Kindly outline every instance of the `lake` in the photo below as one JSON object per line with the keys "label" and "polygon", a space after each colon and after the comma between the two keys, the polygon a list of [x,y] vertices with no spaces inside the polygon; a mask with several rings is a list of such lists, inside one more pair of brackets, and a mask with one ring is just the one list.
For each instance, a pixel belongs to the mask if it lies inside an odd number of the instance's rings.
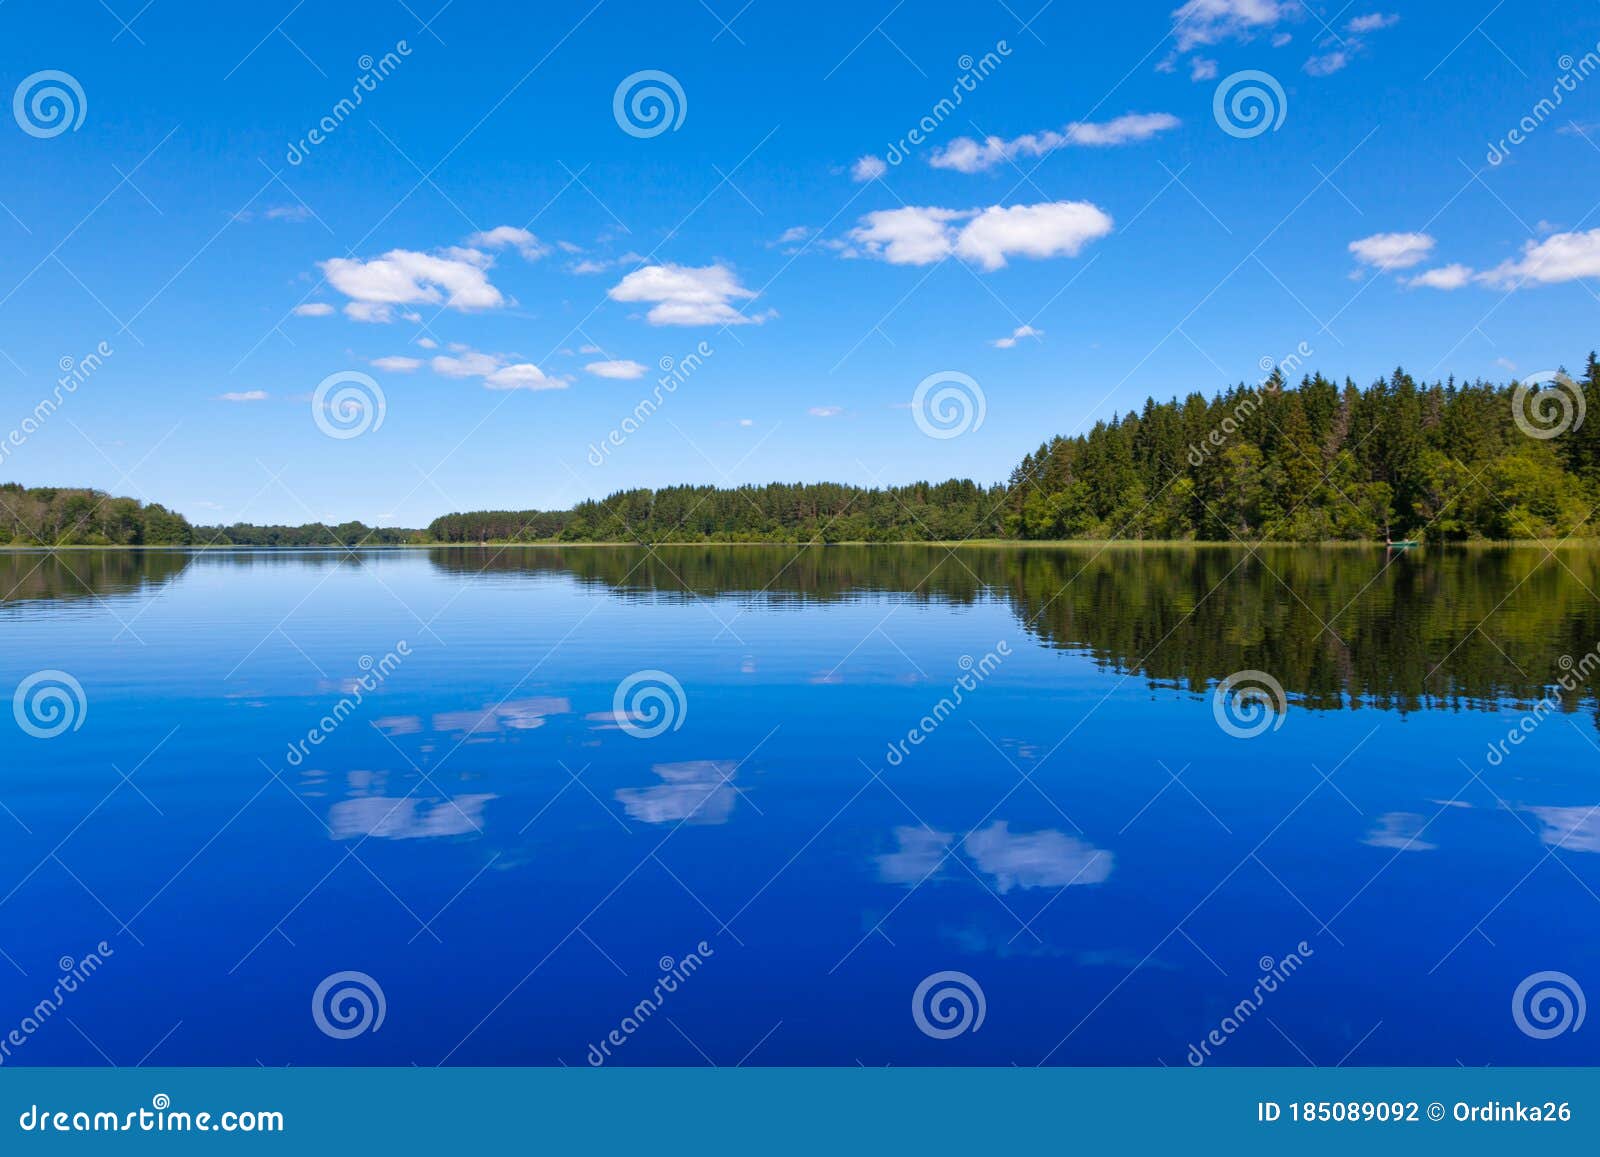
{"label": "lake", "polygon": [[1600,1028],[1583,1025],[1584,989],[1600,994],[1600,734],[1596,725],[1600,551],[1579,548],[1373,549],[786,547],[782,546],[282,552],[72,551],[0,554],[0,682],[14,709],[0,731],[0,1060],[7,1064],[1295,1065],[1600,1063]]}

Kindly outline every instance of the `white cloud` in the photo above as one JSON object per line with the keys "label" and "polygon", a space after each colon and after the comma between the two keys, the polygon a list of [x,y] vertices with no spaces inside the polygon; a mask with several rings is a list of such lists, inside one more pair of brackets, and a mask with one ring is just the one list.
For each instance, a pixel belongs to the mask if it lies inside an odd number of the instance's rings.
{"label": "white cloud", "polygon": [[432,350],[437,348],[438,344],[434,339],[424,336],[416,340],[416,344],[423,349]]}
{"label": "white cloud", "polygon": [[742,418],[738,420],[738,426],[746,428],[754,426],[754,419]]}
{"label": "white cloud", "polygon": [[1111,146],[1146,140],[1158,133],[1177,127],[1180,123],[1177,117],[1166,113],[1129,113],[1106,122],[1075,122],[1067,126],[1066,135],[1071,144],[1086,146]]}
{"label": "white cloud", "polygon": [[1296,11],[1298,6],[1294,0],[1189,0],[1173,12],[1177,50],[1182,54],[1198,46],[1215,44],[1225,40],[1248,40],[1257,32],[1266,30]]}
{"label": "white cloud", "polygon": [[887,172],[887,163],[882,159],[874,155],[866,155],[859,158],[852,167],[851,172],[852,179],[857,182],[867,182],[882,176]]}
{"label": "white cloud", "polygon": [[[1102,210],[1088,202],[1048,202],[1032,205],[963,210],[915,206],[869,213],[848,236],[861,252],[892,264],[927,265],[955,254],[991,270],[1003,267],[1011,255],[1035,258],[1076,255],[1085,244],[1110,232],[1113,220]],[[958,230],[954,222],[966,221]]]}
{"label": "white cloud", "polygon": [[388,321],[393,317],[393,305],[438,304],[461,311],[498,308],[506,303],[502,293],[488,280],[487,271],[493,264],[493,257],[477,249],[453,247],[429,253],[396,248],[374,259],[334,258],[318,264],[330,285],[353,300],[344,311],[354,319],[364,321]]}
{"label": "white cloud", "polygon": [[769,315],[746,315],[735,308],[731,302],[754,298],[756,293],[742,286],[731,269],[719,262],[701,268],[671,264],[651,265],[632,271],[607,293],[615,301],[654,303],[645,316],[651,325],[710,325],[761,324]]}
{"label": "white cloud", "polygon": [[874,211],[861,218],[861,222],[848,236],[868,254],[892,264],[926,265],[950,256],[954,245],[954,231],[948,223],[969,216],[970,212],[939,208],[910,206],[898,209]]}
{"label": "white cloud", "polygon": [[928,161],[933,167],[973,173],[990,169],[1003,161],[1021,156],[1040,156],[1066,146],[1106,147],[1147,140],[1158,133],[1177,127],[1180,123],[1177,117],[1166,113],[1129,113],[1105,122],[1073,122],[1060,132],[1049,130],[1025,135],[1009,140],[996,136],[988,136],[981,142],[968,137],[955,138],[945,147],[934,152]]}
{"label": "white cloud", "polygon": [[1293,38],[1292,34],[1285,32],[1281,32],[1274,35],[1271,39],[1271,46],[1275,48],[1280,48],[1289,44]]}
{"label": "white cloud", "polygon": [[312,302],[295,306],[292,311],[293,315],[303,317],[322,317],[332,315],[335,311],[331,304],[319,302]]}
{"label": "white cloud", "polygon": [[1414,232],[1377,233],[1349,243],[1348,249],[1358,260],[1367,265],[1384,270],[1408,268],[1428,259],[1436,240],[1428,234]]}
{"label": "white cloud", "polygon": [[386,324],[394,320],[394,311],[390,305],[365,302],[348,302],[344,308],[344,313],[352,320],[365,323]]}
{"label": "white cloud", "polygon": [[1019,339],[1031,337],[1038,338],[1043,336],[1043,332],[1025,324],[1013,330],[1010,336],[992,340],[989,344],[1000,349],[1009,349],[1015,347]]}
{"label": "white cloud", "polygon": [[592,344],[586,344],[579,347],[578,353],[591,355],[605,353],[602,347]]}
{"label": "white cloud", "polygon": [[1318,45],[1324,51],[1308,59],[1303,68],[1311,76],[1328,76],[1341,70],[1366,48],[1364,34],[1387,28],[1398,22],[1398,15],[1385,15],[1380,12],[1355,17],[1346,24],[1344,40],[1331,32]]}
{"label": "white cloud", "polygon": [[547,376],[536,366],[530,363],[513,363],[496,370],[485,377],[485,386],[490,389],[499,390],[526,389],[530,390],[563,389],[568,385],[565,381]]}
{"label": "white cloud", "polygon": [[568,380],[547,375],[538,366],[525,362],[512,362],[508,356],[477,351],[459,343],[451,343],[452,354],[434,356],[428,364],[433,372],[441,376],[454,379],[481,378],[486,388],[498,390],[528,389],[535,390],[568,388]]}
{"label": "white cloud", "polygon": [[586,259],[575,263],[568,268],[571,273],[584,275],[601,273],[609,268],[611,263],[603,260]]}
{"label": "white cloud", "polygon": [[430,365],[433,371],[439,375],[452,378],[485,377],[502,367],[504,361],[498,356],[467,350],[456,356],[439,355],[432,358]]}
{"label": "white cloud", "polygon": [[1342,70],[1349,62],[1349,54],[1342,50],[1334,50],[1323,54],[1311,57],[1305,62],[1304,69],[1310,76],[1327,76]]}
{"label": "white cloud", "polygon": [[632,380],[643,376],[647,369],[644,365],[632,360],[609,360],[589,363],[584,367],[587,372],[599,377],[613,379]]}
{"label": "white cloud", "polygon": [[371,364],[375,367],[388,372],[412,372],[421,367],[422,361],[418,358],[402,356],[386,356],[372,360]]}
{"label": "white cloud", "polygon": [[1086,244],[1109,233],[1113,225],[1112,220],[1104,211],[1087,202],[1054,202],[1026,206],[988,207],[960,231],[955,247],[958,255],[977,261],[987,271],[1006,266],[1008,255],[1038,259],[1061,256],[1076,256]]}
{"label": "white cloud", "polygon": [[1553,284],[1591,277],[1600,276],[1600,228],[1584,232],[1556,233],[1539,242],[1526,241],[1520,259],[1506,262],[1479,275],[1479,279],[1498,288],[1511,289],[1523,284]]}
{"label": "white cloud", "polygon": [[1473,277],[1473,270],[1464,264],[1455,263],[1428,270],[1408,280],[1406,284],[1413,287],[1426,287],[1444,290],[1454,290],[1466,286]]}
{"label": "white cloud", "polygon": [[476,233],[468,238],[468,245],[489,249],[513,247],[527,260],[537,260],[549,251],[534,234],[525,229],[506,225],[502,225],[489,230]]}
{"label": "white cloud", "polygon": [[1216,61],[1204,57],[1196,56],[1191,59],[1190,66],[1191,81],[1199,82],[1214,79],[1218,74],[1218,65]]}
{"label": "white cloud", "polygon": [[[299,222],[311,219],[314,215],[310,207],[301,204],[268,207],[259,213],[260,219]],[[240,223],[247,223],[257,219],[258,213],[247,209],[233,213],[233,220]]]}
{"label": "white cloud", "polygon": [[1386,15],[1379,13],[1372,13],[1353,18],[1346,26],[1346,32],[1356,35],[1389,27],[1398,22],[1400,18],[1397,14]]}
{"label": "white cloud", "polygon": [[239,392],[229,392],[219,395],[219,400],[237,403],[261,401],[268,398],[267,392],[257,389]]}
{"label": "white cloud", "polygon": [[822,418],[829,418],[837,416],[843,412],[841,407],[830,405],[828,406],[816,406],[809,408],[807,412],[812,416]]}

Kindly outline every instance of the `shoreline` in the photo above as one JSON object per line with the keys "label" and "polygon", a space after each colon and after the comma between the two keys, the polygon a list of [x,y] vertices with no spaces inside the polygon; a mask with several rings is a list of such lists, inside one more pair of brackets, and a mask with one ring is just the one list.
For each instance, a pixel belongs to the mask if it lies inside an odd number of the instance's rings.
{"label": "shoreline", "polygon": [[[278,553],[308,552],[386,552],[423,550],[550,549],[637,549],[705,547],[736,549],[774,547],[815,548],[850,547],[918,547],[955,549],[1197,549],[1254,550],[1265,549],[1392,549],[1383,543],[1357,540],[1328,540],[1304,542],[1289,540],[1240,541],[1148,539],[1144,540],[1102,539],[1019,540],[997,539],[864,541],[858,540],[827,542],[778,539],[748,542],[678,540],[647,542],[491,541],[484,543],[453,543],[441,542],[345,545],[188,544],[61,544],[0,544],[0,552],[18,554],[75,551],[160,551],[193,553],[255,551]],[[1403,550],[1438,549],[1555,548],[1600,546],[1600,537],[1563,539],[1473,540],[1439,543],[1424,542]]]}

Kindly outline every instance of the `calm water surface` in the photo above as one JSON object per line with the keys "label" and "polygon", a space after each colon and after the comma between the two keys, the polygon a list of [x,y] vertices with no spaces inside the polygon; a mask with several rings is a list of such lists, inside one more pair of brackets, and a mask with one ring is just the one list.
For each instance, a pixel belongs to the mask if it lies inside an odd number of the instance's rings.
{"label": "calm water surface", "polygon": [[[1184,1064],[1215,1029],[1209,1064],[1571,1064],[1600,1062],[1596,1026],[1540,1040],[1519,1029],[1512,994],[1531,973],[1561,971],[1600,996],[1600,755],[1590,666],[1600,630],[1600,553],[1583,550],[1376,551],[825,548],[754,547],[289,553],[62,552],[0,556],[0,684],[8,695],[40,670],[70,674],[83,696],[51,703],[37,680],[0,729],[0,1036],[19,1025],[5,1064],[584,1064],[615,1029],[609,1064]],[[383,1023],[344,1040],[319,1029],[312,996],[326,977],[365,972],[383,992]],[[912,995],[926,977],[960,971],[983,992],[982,1025],[941,1040],[918,1027]],[[1218,681],[1251,670],[1282,687],[1281,709],[1247,698],[1219,716]],[[35,1008],[103,940],[102,965],[40,1021]]]}

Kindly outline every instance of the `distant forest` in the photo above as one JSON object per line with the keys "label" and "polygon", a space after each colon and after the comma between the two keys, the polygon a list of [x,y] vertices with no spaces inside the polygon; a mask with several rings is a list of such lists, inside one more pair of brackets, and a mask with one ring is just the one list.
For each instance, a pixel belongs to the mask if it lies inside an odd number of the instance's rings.
{"label": "distant forest", "polygon": [[1004,485],[958,480],[870,489],[830,483],[719,487],[690,485],[622,491],[560,511],[480,511],[444,515],[424,529],[372,528],[358,522],[293,526],[195,526],[167,508],[89,490],[0,486],[0,544],[336,546],[524,542],[847,542],[1104,539],[1230,541],[1310,541],[1424,538],[1433,542],[1543,538],[1595,533],[1590,514],[1600,502],[1600,362],[1590,354],[1583,376],[1531,393],[1514,385],[1445,381],[1421,386],[1401,369],[1364,389],[1313,375],[1290,387],[1278,369],[1257,386],[1241,385],[1211,399],[1197,393],[1100,422],[1082,435],[1052,438],[1024,457]]}

